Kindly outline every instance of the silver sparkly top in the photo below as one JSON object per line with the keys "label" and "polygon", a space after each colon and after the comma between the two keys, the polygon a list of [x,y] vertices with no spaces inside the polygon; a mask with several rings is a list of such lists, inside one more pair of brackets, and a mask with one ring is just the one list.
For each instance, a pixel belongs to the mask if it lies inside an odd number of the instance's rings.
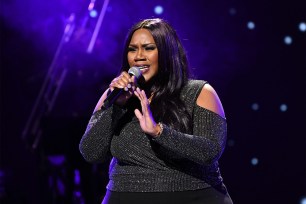
{"label": "silver sparkly top", "polygon": [[123,125],[119,132],[115,127],[124,120],[125,110],[113,105],[109,109],[96,111],[92,116],[85,133],[81,139],[79,149],[86,161],[91,162],[100,162],[107,161],[108,156],[112,156],[109,171],[109,182],[106,188],[113,191],[128,192],[159,192],[180,191],[200,189],[220,184],[223,182],[218,165],[218,161],[224,149],[226,140],[227,128],[225,119],[213,112],[201,107],[196,104],[196,100],[206,82],[201,80],[190,80],[181,93],[181,98],[186,104],[188,110],[192,116],[193,120],[193,134],[187,134],[174,130],[163,123],[163,132],[157,139],[153,139],[142,132],[137,118],[134,117]]}

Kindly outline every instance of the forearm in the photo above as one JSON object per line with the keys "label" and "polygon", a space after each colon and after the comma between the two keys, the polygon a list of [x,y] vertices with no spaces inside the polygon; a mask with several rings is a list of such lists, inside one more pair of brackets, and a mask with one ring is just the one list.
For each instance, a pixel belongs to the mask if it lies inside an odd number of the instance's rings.
{"label": "forearm", "polygon": [[112,106],[106,110],[100,110],[95,112],[92,116],[89,122],[86,130],[80,141],[79,148],[80,151],[85,160],[92,163],[95,162],[101,162],[105,160],[109,154],[111,141],[114,131],[115,126],[116,126],[119,119],[124,114],[123,110],[116,107]]}
{"label": "forearm", "polygon": [[172,129],[166,125],[163,125],[163,130],[161,134],[158,138],[152,139],[157,143],[165,149],[173,153],[179,157],[183,159],[187,159],[202,165],[209,165],[218,160],[222,153],[225,145],[226,139],[226,122],[218,119],[212,119],[220,121],[206,122],[203,124],[202,120],[195,126],[199,127],[194,130],[194,135],[186,134]]}

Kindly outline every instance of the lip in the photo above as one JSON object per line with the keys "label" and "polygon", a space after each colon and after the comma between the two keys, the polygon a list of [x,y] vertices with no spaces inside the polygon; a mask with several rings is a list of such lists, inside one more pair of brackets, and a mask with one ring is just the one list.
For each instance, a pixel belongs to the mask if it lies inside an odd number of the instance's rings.
{"label": "lip", "polygon": [[142,76],[144,74],[149,70],[150,66],[151,65],[133,65],[139,68],[141,72]]}
{"label": "lip", "polygon": [[150,69],[148,68],[143,68],[139,70],[143,73],[144,73],[148,71]]}
{"label": "lip", "polygon": [[150,66],[148,65],[141,64],[143,65],[135,65],[133,66],[137,67],[141,70],[149,69]]}
{"label": "lip", "polygon": [[143,75],[150,70],[149,69],[150,66],[146,65],[144,67],[143,65],[140,69],[140,70],[142,74]]}

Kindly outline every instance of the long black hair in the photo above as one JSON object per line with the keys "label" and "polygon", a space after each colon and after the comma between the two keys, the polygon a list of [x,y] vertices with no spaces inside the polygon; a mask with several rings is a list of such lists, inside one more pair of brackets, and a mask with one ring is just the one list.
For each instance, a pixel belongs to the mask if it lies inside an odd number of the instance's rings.
{"label": "long black hair", "polygon": [[171,127],[184,132],[189,132],[192,130],[191,117],[188,113],[185,106],[180,97],[181,89],[187,84],[189,75],[189,68],[186,53],[176,32],[170,24],[164,20],[159,18],[152,19],[145,19],[135,24],[130,30],[126,38],[123,54],[122,71],[126,71],[129,69],[129,65],[127,57],[129,44],[131,40],[133,33],[140,28],[147,29],[152,35],[158,50],[158,74],[151,80],[149,93],[154,93],[154,97],[150,106],[154,119],[158,122],[163,122]]}

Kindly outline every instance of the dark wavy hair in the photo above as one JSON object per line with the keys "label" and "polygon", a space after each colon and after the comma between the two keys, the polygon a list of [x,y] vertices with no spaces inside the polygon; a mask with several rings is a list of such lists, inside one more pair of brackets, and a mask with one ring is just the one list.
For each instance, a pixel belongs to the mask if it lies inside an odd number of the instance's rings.
{"label": "dark wavy hair", "polygon": [[186,108],[180,97],[181,90],[187,83],[189,76],[189,68],[186,54],[181,42],[176,32],[170,24],[164,20],[159,18],[155,18],[153,19],[145,19],[135,24],[130,30],[127,35],[124,47],[123,54],[122,71],[127,71],[129,67],[127,56],[129,44],[131,40],[133,33],[140,28],[147,29],[152,35],[158,50],[158,73],[150,82],[149,92],[154,92],[154,98],[150,105],[153,116],[156,121],[165,123],[171,127],[184,132],[191,132],[192,128],[191,117],[188,113]]}

